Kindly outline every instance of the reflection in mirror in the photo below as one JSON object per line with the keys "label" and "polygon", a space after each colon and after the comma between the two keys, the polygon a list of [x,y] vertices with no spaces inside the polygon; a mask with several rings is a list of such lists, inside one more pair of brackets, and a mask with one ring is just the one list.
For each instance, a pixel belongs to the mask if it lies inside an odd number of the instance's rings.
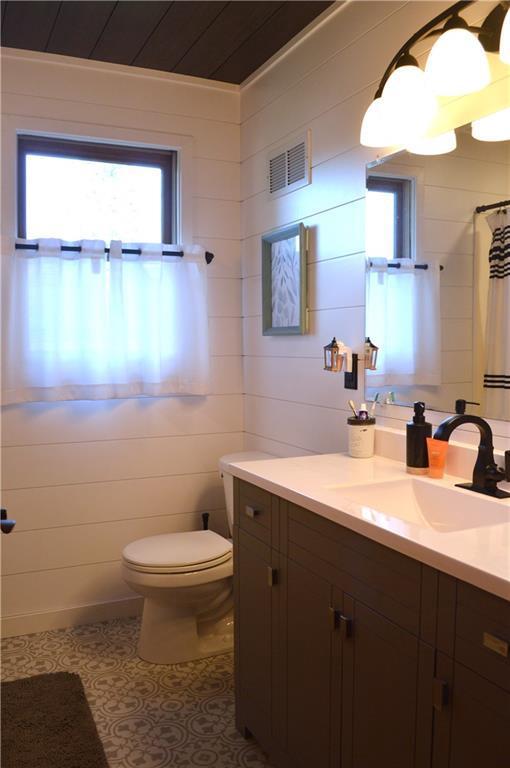
{"label": "reflection in mirror", "polygon": [[[367,168],[366,246],[367,258],[366,335],[379,347],[377,371],[366,371],[366,398],[371,399],[379,391],[381,401],[394,401],[406,405],[416,400],[424,400],[428,408],[449,412],[454,410],[455,400],[460,398],[481,404],[469,406],[469,411],[490,418],[510,420],[510,208],[498,204],[510,199],[510,142],[479,142],[472,137],[468,126],[457,130],[457,149],[447,155],[423,156],[402,152]],[[488,205],[496,207],[477,213],[476,208]]]}

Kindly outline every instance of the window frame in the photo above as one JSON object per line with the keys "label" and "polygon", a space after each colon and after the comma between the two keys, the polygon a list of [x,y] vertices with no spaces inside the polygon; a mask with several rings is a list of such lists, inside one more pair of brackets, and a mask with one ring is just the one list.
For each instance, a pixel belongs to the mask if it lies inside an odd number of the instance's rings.
{"label": "window frame", "polygon": [[412,204],[413,188],[412,179],[368,174],[366,183],[366,187],[368,191],[390,192],[395,196],[394,243],[394,260],[405,258],[409,259],[413,258],[412,237]]}
{"label": "window frame", "polygon": [[176,242],[177,228],[177,152],[173,150],[156,149],[131,145],[113,144],[103,142],[87,141],[36,135],[19,134],[17,144],[17,225],[19,238],[26,238],[26,156],[32,154],[49,157],[65,157],[77,160],[89,160],[131,165],[158,167],[162,173],[162,242],[171,243]]}

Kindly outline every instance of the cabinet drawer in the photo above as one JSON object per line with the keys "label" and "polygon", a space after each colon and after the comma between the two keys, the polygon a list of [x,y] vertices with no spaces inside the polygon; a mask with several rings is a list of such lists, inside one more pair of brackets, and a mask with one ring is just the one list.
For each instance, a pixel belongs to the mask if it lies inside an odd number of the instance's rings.
{"label": "cabinet drawer", "polygon": [[463,582],[458,582],[457,595],[457,606],[455,632],[455,659],[467,667],[504,689],[510,692],[510,602],[485,592]]}
{"label": "cabinet drawer", "polygon": [[239,527],[267,544],[271,545],[272,501],[272,497],[270,493],[256,486],[250,484],[244,481],[240,481],[239,486],[239,494],[238,498],[239,502],[236,508],[236,522]]}
{"label": "cabinet drawer", "polygon": [[421,583],[421,567],[419,563],[333,522],[329,521],[293,504],[289,504],[288,534],[289,542],[289,556],[331,581],[337,586],[415,635],[419,634]]}

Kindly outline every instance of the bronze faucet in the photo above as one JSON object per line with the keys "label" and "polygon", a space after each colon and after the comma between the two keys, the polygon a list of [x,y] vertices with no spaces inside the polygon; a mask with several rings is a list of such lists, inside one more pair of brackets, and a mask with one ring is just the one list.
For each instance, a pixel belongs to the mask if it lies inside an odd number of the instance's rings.
{"label": "bronze faucet", "polygon": [[480,432],[480,441],[478,449],[478,455],[473,470],[473,483],[456,484],[460,487],[498,498],[510,498],[510,493],[498,488],[497,483],[504,481],[510,481],[510,450],[505,451],[505,470],[501,470],[497,465],[494,459],[493,437],[491,428],[487,421],[478,416],[461,413],[457,413],[441,422],[434,434],[435,439],[448,441],[452,433],[458,426],[468,423],[474,424]]}

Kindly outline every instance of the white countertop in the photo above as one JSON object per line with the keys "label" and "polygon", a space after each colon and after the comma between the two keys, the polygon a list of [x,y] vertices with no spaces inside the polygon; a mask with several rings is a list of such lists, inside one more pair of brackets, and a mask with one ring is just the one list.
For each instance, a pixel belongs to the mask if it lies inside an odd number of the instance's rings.
{"label": "white countertop", "polygon": [[[342,488],[347,494],[349,486],[410,478],[401,462],[379,456],[368,459],[354,459],[345,454],[326,454],[309,456],[242,462],[231,465],[232,474],[242,479],[391,548],[503,598],[510,599],[510,499],[501,501],[477,494],[487,505],[488,514],[503,511],[503,522],[445,532],[423,527],[380,512],[342,496]],[[445,475],[440,481],[425,477],[425,482],[452,488],[463,479]],[[464,495],[473,496],[473,492],[457,488],[460,504]]]}

